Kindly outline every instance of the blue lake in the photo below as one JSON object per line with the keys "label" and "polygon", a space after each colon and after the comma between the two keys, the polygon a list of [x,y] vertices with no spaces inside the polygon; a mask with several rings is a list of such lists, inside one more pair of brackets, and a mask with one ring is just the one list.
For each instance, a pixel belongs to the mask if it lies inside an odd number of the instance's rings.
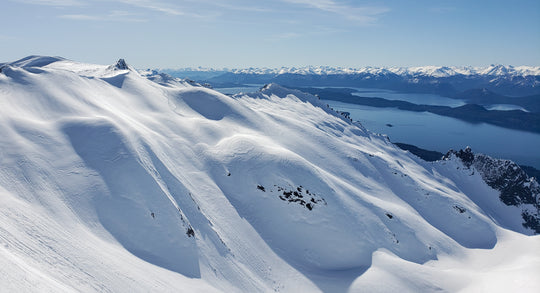
{"label": "blue lake", "polygon": [[433,105],[447,106],[452,107],[456,107],[461,106],[467,104],[462,100],[449,98],[434,94],[410,93],[404,93],[398,92],[391,90],[372,88],[341,87],[315,87],[318,88],[326,88],[347,89],[351,89],[357,91],[350,94],[354,96],[382,98],[389,100],[396,100],[405,101],[416,104]]}
{"label": "blue lake", "polygon": [[[509,159],[521,164],[540,168],[540,134],[531,133],[523,131],[508,129],[483,123],[474,124],[448,117],[441,116],[427,112],[417,112],[405,111],[394,108],[380,108],[351,104],[328,100],[323,100],[333,108],[337,110],[349,112],[352,119],[360,122],[371,131],[388,135],[392,141],[412,144],[425,149],[438,151],[444,153],[450,149],[461,149],[469,146],[476,152],[484,153],[497,158]],[[391,123],[392,127],[386,126]]]}
{"label": "blue lake", "polygon": [[403,93],[393,91],[389,90],[377,89],[353,88],[358,91],[351,94],[353,95],[365,97],[372,97],[383,98],[389,100],[398,100],[405,101],[416,104],[435,105],[455,107],[460,106],[467,104],[461,100],[444,97],[439,95],[431,94]]}
{"label": "blue lake", "polygon": [[[323,100],[336,110],[349,112],[352,119],[360,122],[368,129],[377,133],[387,134],[393,142],[398,142],[410,144],[429,150],[434,150],[445,153],[450,149],[460,149],[470,146],[474,152],[484,153],[493,157],[512,160],[520,164],[527,165],[540,169],[540,135],[523,131],[508,129],[483,123],[473,124],[453,118],[438,115],[427,112],[414,112],[401,110],[394,108],[379,108],[346,103],[329,100]],[[418,104],[441,105],[453,107],[463,105],[463,101],[451,99],[436,95],[400,93],[388,90],[355,88],[355,95],[406,101]],[[228,94],[259,91],[260,85],[250,85],[246,87],[226,88],[216,88],[217,91]],[[516,109],[515,105],[493,105],[500,109]],[[391,123],[392,127],[386,126]]]}

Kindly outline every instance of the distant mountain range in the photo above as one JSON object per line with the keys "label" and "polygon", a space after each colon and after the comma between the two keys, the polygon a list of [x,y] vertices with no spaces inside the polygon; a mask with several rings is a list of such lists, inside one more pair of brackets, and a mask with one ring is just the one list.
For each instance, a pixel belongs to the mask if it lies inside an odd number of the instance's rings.
{"label": "distant mountain range", "polygon": [[164,69],[161,71],[175,72],[173,71],[186,72],[199,72],[218,73],[231,72],[237,74],[275,74],[273,75],[286,74],[319,75],[354,74],[388,75],[393,74],[397,75],[440,77],[447,77],[459,75],[463,75],[470,76],[474,75],[497,76],[540,76],[540,66],[517,66],[492,65],[485,67],[474,67],[434,66],[406,67],[374,67],[350,68],[323,66],[290,67],[272,68],[253,68],[253,67],[241,69],[219,69],[196,67],[197,68]]}
{"label": "distant mountain range", "polygon": [[200,68],[192,68],[173,70],[160,70],[174,76],[208,81],[213,84],[264,84],[273,82],[288,86],[335,86],[381,88],[407,92],[426,93],[433,93],[445,96],[454,96],[466,90],[484,88],[501,95],[514,96],[523,96],[540,94],[540,66],[513,66],[491,65],[486,67],[458,67],[436,66],[412,67],[380,67],[346,68],[319,66],[300,67],[265,68],[225,69],[220,70]]}

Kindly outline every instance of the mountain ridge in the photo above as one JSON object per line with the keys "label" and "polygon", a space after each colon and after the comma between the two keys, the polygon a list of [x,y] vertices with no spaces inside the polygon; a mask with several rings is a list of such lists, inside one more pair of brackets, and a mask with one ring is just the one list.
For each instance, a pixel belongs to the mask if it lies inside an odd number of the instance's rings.
{"label": "mountain ridge", "polygon": [[[478,174],[472,174],[458,158],[428,163],[393,145],[386,136],[375,134],[324,105],[316,96],[270,83],[257,93],[227,96],[194,83],[154,73],[110,69],[110,65],[96,65],[60,60],[44,65],[46,57],[33,57],[35,66],[11,66],[0,73],[0,141],[0,255],[0,280],[15,291],[142,291],[163,290],[246,292],[262,291],[359,292],[364,284],[389,292],[398,284],[408,290],[440,288],[457,291],[455,284],[472,289],[480,287],[484,279],[469,278],[468,265],[475,264],[501,288],[510,289],[512,277],[521,276],[530,290],[539,288],[534,270],[540,263],[532,252],[540,239],[530,228],[523,227],[520,210],[502,204],[497,191],[488,186]],[[508,253],[506,246],[512,244],[529,257],[501,278],[479,254],[479,250],[495,258]],[[398,274],[382,283],[373,273],[406,269],[414,278],[407,280]],[[444,274],[450,268],[455,274]]]}
{"label": "mountain ridge", "polygon": [[173,69],[167,68],[158,69],[161,71],[182,71],[205,72],[229,72],[237,74],[272,74],[276,75],[285,74],[297,74],[306,75],[313,74],[317,75],[356,74],[387,75],[389,74],[415,76],[448,77],[456,75],[465,75],[508,76],[540,76],[540,66],[520,66],[504,65],[496,64],[498,65],[482,66],[477,67],[467,66],[422,66],[400,67],[375,67],[371,66],[352,68],[325,66],[284,67],[274,68],[261,67],[239,68],[230,69],[228,68],[222,68],[218,69],[212,68],[190,67]]}

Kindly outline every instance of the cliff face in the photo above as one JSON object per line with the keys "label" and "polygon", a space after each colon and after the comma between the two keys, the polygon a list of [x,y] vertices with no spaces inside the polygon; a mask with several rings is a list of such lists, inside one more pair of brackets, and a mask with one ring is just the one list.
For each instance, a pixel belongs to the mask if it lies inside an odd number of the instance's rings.
{"label": "cliff face", "polygon": [[494,189],[500,192],[500,199],[505,205],[520,207],[522,210],[523,226],[534,230],[536,234],[540,234],[540,186],[535,177],[530,177],[523,171],[519,165],[509,160],[495,159],[483,154],[474,154],[471,149],[468,147],[463,150],[456,151],[451,150],[445,155],[443,159],[447,160],[454,156],[460,159],[467,168],[477,170],[488,185]]}

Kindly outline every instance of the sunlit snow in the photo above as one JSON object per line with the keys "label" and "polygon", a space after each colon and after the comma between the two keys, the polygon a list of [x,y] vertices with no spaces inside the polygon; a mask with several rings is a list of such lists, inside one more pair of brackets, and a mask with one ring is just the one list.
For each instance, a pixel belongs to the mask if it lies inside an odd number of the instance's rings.
{"label": "sunlit snow", "polygon": [[513,288],[533,292],[539,290],[540,238],[521,225],[520,210],[500,203],[497,193],[457,159],[427,163],[333,111],[313,96],[271,84],[257,93],[230,97],[190,82],[148,72],[140,73],[129,66],[84,64],[59,58],[33,56],[17,62],[4,64],[0,71],[0,283],[5,291],[221,292],[418,292],[435,291],[502,292]]}

